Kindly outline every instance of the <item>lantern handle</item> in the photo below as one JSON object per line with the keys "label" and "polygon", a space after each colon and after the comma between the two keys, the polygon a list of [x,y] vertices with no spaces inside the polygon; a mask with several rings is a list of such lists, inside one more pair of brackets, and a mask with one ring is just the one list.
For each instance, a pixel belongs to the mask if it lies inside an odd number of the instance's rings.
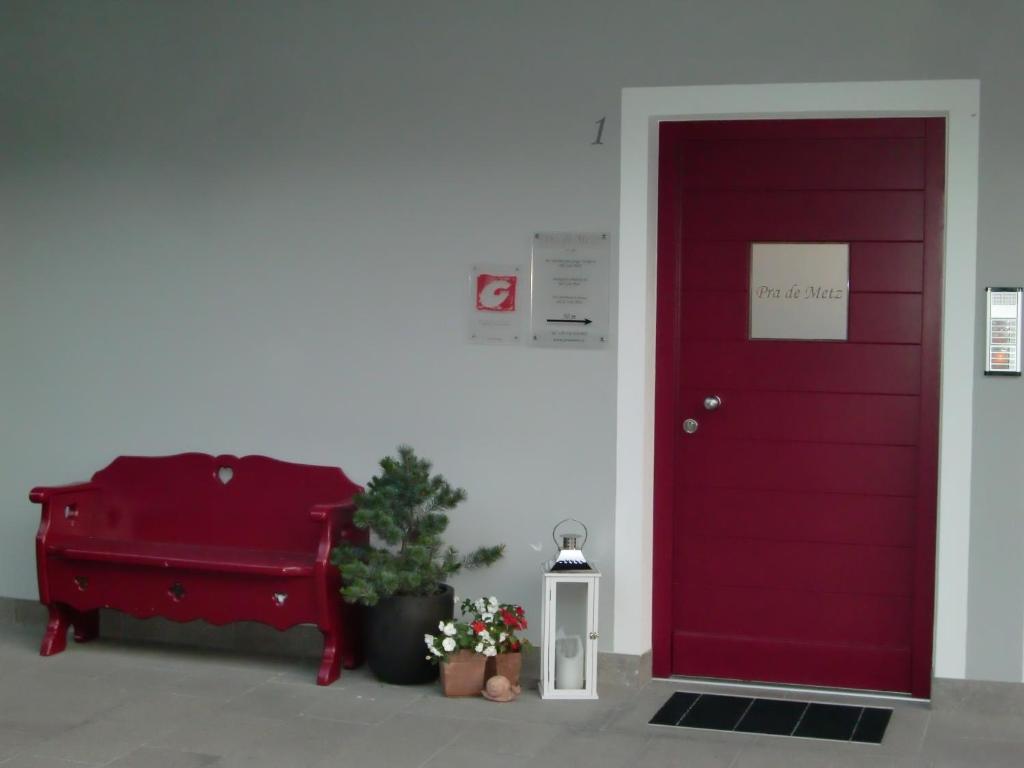
{"label": "lantern handle", "polygon": [[586,543],[588,536],[588,530],[586,525],[579,520],[574,518],[566,518],[556,524],[552,532],[552,537],[557,549],[561,550],[561,546],[558,540],[556,534],[559,527],[566,522],[576,522],[583,527],[584,533],[584,539],[582,544],[580,544],[580,551]]}

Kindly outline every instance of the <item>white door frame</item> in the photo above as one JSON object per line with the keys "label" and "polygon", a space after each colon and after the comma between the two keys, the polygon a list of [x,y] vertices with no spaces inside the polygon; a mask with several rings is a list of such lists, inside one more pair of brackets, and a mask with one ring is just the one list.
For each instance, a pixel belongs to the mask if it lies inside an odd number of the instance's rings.
{"label": "white door frame", "polygon": [[972,80],[911,81],[627,88],[623,90],[622,119],[619,273],[618,278],[617,405],[613,651],[624,654],[642,654],[651,649],[655,342],[657,215],[658,123],[665,120],[938,116],[947,117],[946,208],[943,277],[936,600],[933,671],[936,677],[965,678],[969,555],[979,137],[979,81]]}

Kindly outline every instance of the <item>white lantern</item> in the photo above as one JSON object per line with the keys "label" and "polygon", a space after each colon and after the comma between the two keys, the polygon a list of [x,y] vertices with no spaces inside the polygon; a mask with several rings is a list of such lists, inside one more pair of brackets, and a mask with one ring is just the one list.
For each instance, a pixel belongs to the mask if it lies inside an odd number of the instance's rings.
{"label": "white lantern", "polygon": [[[540,693],[543,699],[598,699],[596,682],[598,633],[598,602],[600,573],[583,556],[578,534],[567,534],[560,543],[555,537],[560,556],[547,564],[543,577],[543,610]],[[584,529],[583,544],[586,540],[586,527],[579,523]],[[559,526],[570,520],[564,520],[556,526],[553,537]]]}

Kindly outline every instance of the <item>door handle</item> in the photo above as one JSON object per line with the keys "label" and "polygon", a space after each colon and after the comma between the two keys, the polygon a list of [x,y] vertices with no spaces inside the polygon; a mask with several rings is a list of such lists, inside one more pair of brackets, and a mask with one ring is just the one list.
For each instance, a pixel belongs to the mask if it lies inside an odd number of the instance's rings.
{"label": "door handle", "polygon": [[705,409],[712,412],[722,406],[722,401],[720,397],[716,395],[711,395],[704,398],[703,404]]}

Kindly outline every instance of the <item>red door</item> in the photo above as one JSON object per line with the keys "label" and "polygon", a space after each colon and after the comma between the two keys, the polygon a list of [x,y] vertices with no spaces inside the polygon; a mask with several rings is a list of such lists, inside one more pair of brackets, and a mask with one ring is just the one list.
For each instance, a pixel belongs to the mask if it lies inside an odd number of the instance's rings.
{"label": "red door", "polygon": [[[655,505],[655,673],[929,694],[930,690],[936,507],[942,213],[944,178],[944,121],[940,119],[850,119],[664,123],[660,134]],[[750,339],[750,274],[753,243],[823,243],[849,243],[847,337],[840,341]],[[718,395],[722,406],[707,411],[703,401]],[[683,431],[684,419],[696,419],[697,431]]]}

